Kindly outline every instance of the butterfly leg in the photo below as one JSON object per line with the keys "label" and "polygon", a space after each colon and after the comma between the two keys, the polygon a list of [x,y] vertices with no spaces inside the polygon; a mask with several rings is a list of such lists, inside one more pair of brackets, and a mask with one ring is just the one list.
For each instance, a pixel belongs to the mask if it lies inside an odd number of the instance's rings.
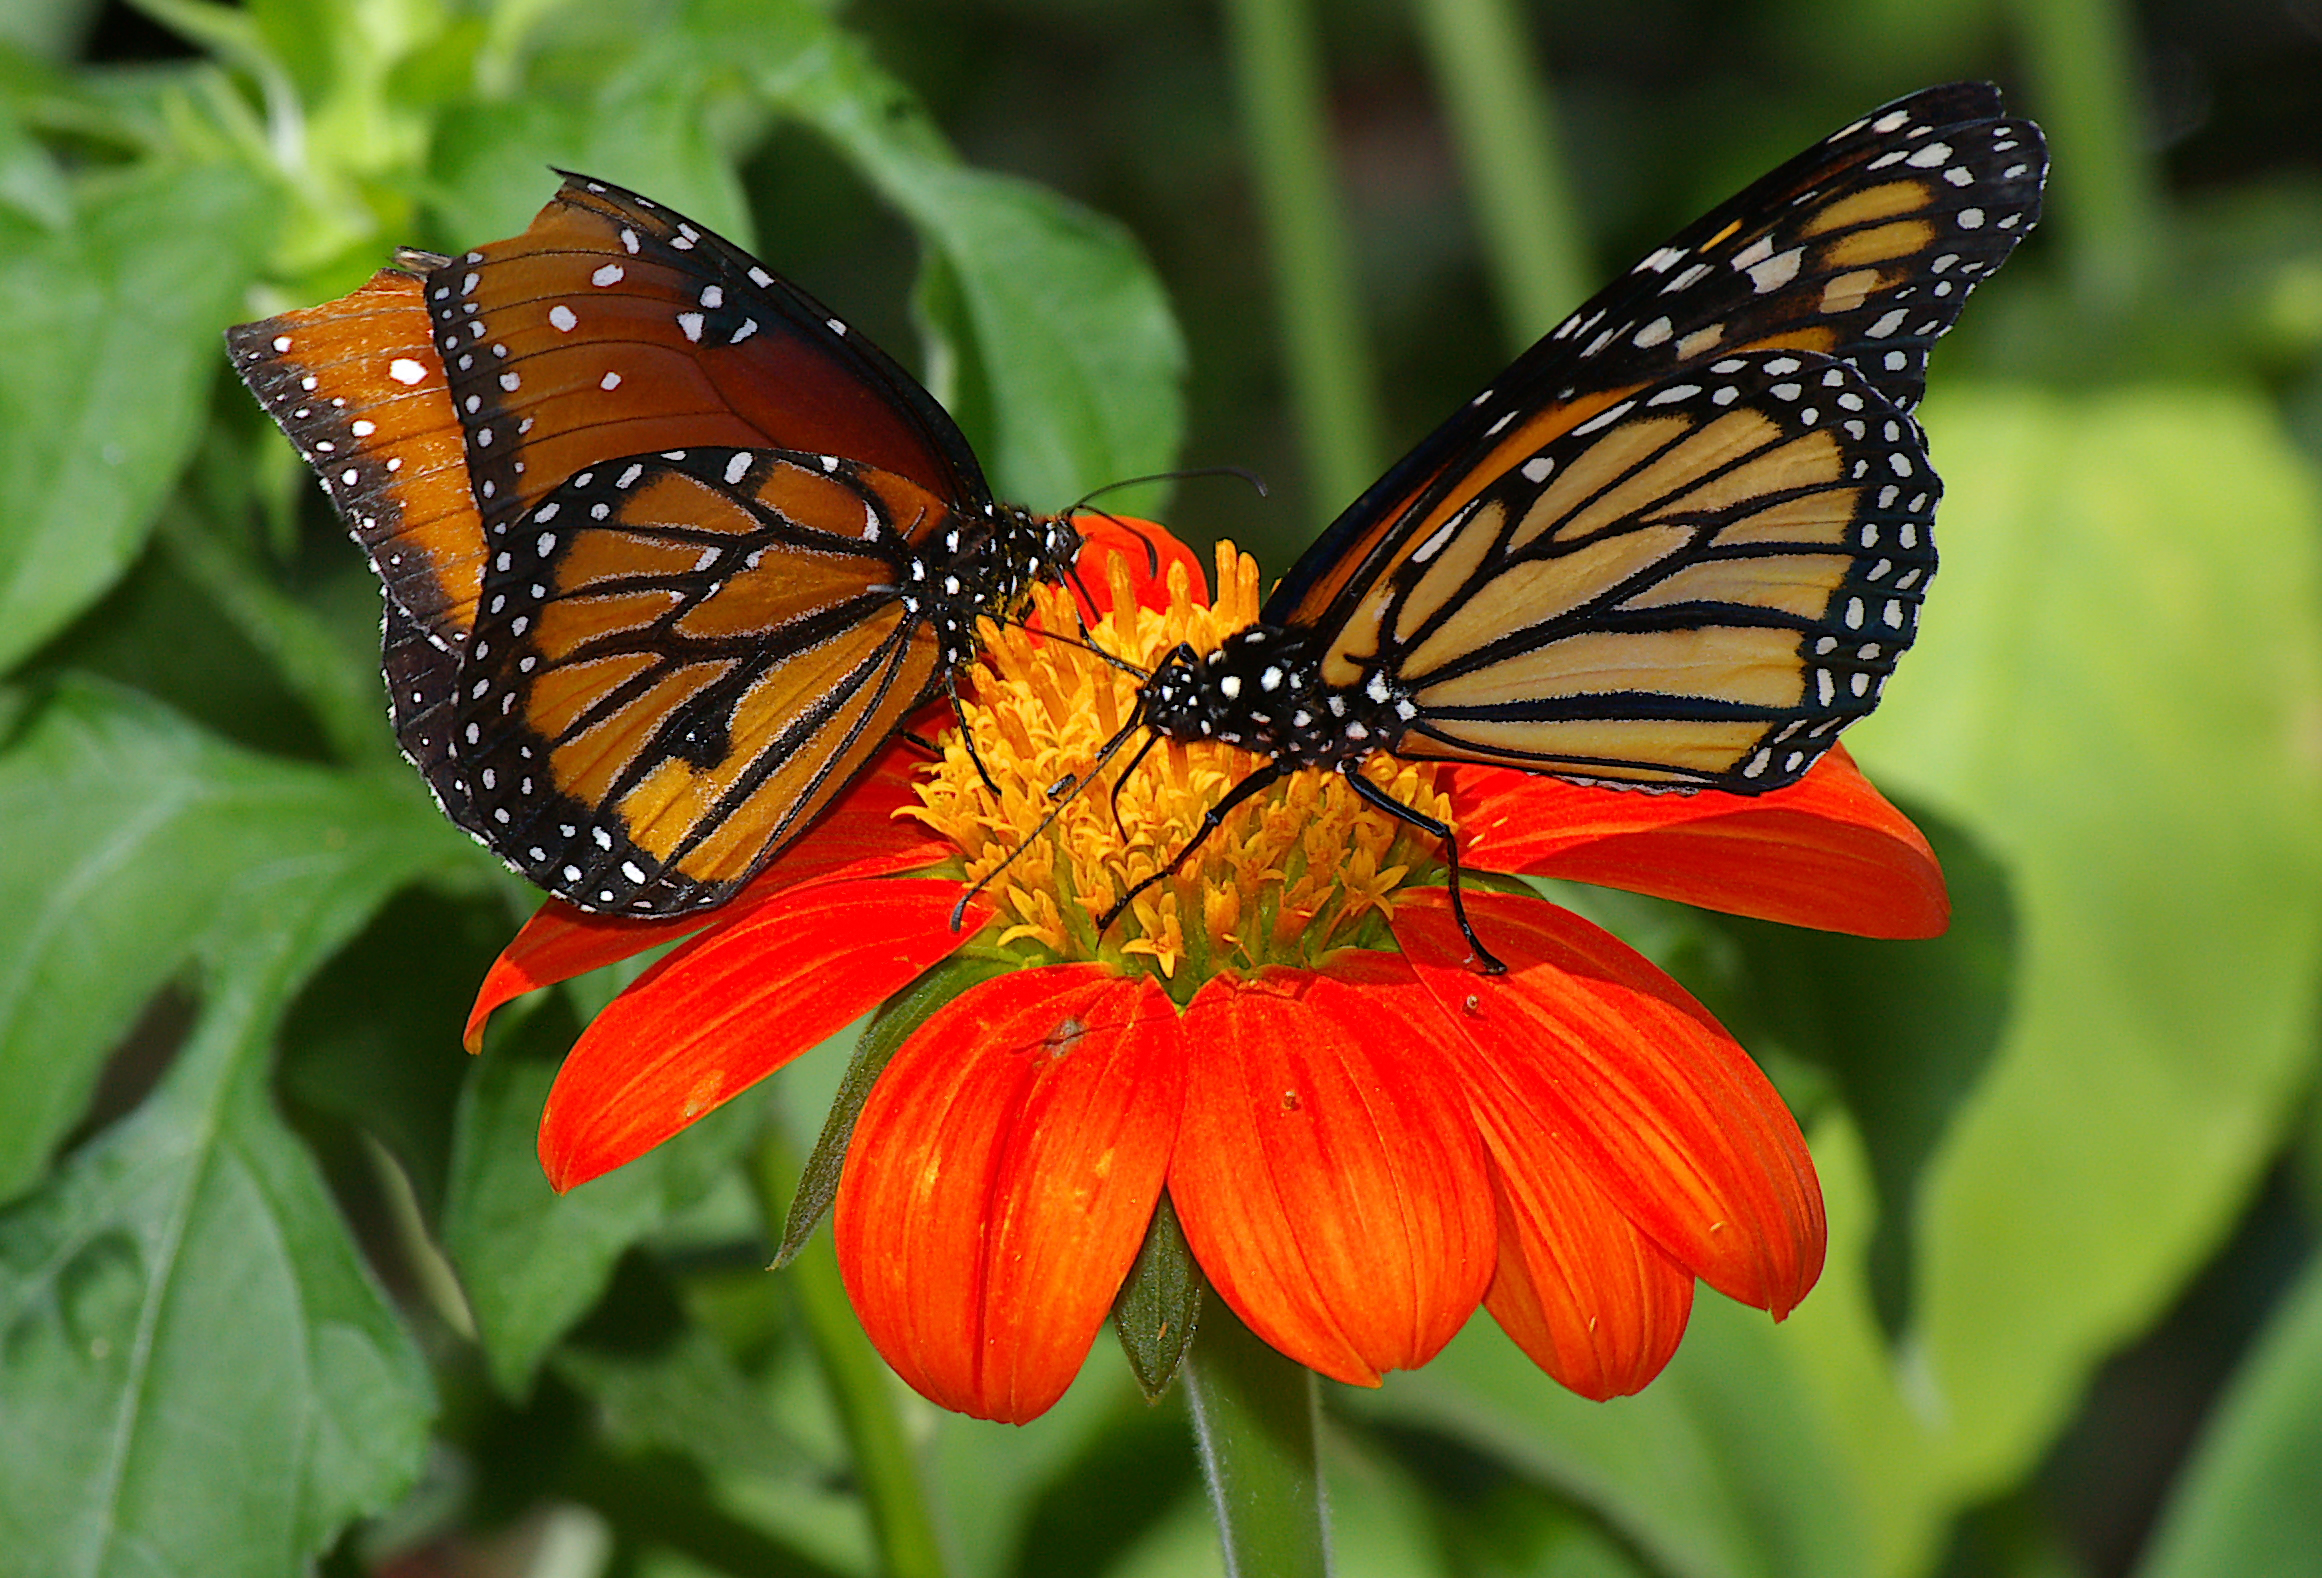
{"label": "butterfly leg", "polygon": [[1236,807],[1268,788],[1286,774],[1282,762],[1272,761],[1254,771],[1237,784],[1203,815],[1201,824],[1193,836],[1166,865],[1133,886],[1097,920],[1099,939],[1125,911],[1134,898],[1166,878],[1175,874]]}
{"label": "butterfly leg", "polygon": [[1347,763],[1339,769],[1357,796],[1391,816],[1440,840],[1445,851],[1449,876],[1448,886],[1455,918],[1484,974],[1505,975],[1508,967],[1483,944],[1471,924],[1464,907],[1461,888],[1461,868],[1455,832],[1448,824],[1421,812],[1390,795],[1356,770],[1356,763]]}
{"label": "butterfly leg", "polygon": [[945,686],[955,717],[958,722],[962,744],[988,794],[996,801],[1001,792],[976,748],[972,730],[962,707],[956,674],[946,676]]}
{"label": "butterfly leg", "polygon": [[[1121,789],[1137,770],[1147,754],[1162,737],[1157,734],[1148,734],[1145,741],[1128,765],[1116,778],[1107,796],[1115,830],[1125,838],[1125,829],[1120,817],[1119,800]],[[1106,751],[1100,755],[1097,765],[1090,773],[1091,778],[1101,769],[1112,748],[1108,746]]]}

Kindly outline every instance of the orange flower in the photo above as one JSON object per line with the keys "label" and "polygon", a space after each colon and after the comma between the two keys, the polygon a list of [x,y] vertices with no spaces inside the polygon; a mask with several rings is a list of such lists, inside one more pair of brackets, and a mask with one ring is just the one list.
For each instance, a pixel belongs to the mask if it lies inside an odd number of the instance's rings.
{"label": "orange flower", "polygon": [[[1470,915],[1509,973],[1477,974],[1450,911],[1438,849],[1365,805],[1333,774],[1301,773],[1250,803],[1100,938],[1091,917],[1172,856],[1253,759],[1222,745],[1158,746],[1128,778],[1092,784],[1037,833],[1057,780],[1082,769],[1133,710],[1135,681],[1073,646],[1014,629],[995,633],[966,714],[996,799],[954,735],[934,764],[898,748],[734,902],[709,915],[653,924],[588,916],[552,901],[522,930],[486,979],[469,1032],[515,995],[688,934],[597,1017],[566,1060],[544,1112],[540,1154],[555,1187],[570,1188],[642,1153],[956,955],[982,957],[993,971],[932,1014],[886,1065],[855,1124],[836,1206],[837,1252],[857,1313],[889,1363],[930,1400],[984,1418],[1026,1421],[1062,1395],[1112,1306],[1165,1191],[1208,1283],[1264,1341],[1321,1373],[1358,1385],[1427,1361],[1482,1304],[1556,1380],[1595,1399],[1637,1391],[1663,1367],[1682,1336],[1696,1279],[1781,1319],[1818,1279],[1826,1243],[1821,1197],[1801,1133],[1765,1076],[1699,1002],[1623,942],[1531,893],[1469,888]],[[1880,937],[1932,936],[1948,919],[1941,875],[1927,844],[1836,749],[1800,785],[1765,797],[1628,793],[1503,770],[1371,759],[1374,782],[1456,826],[1470,868],[1606,884],[1747,915]],[[1189,556],[1156,528],[1165,576],[1101,525],[1083,567],[1102,582],[1092,642],[1143,665],[1182,640],[1201,648],[1255,617],[1255,566],[1221,546],[1218,606],[1207,607]],[[1042,592],[1040,617],[1069,625],[1064,595]],[[966,882],[982,879],[959,930],[951,925]]]}

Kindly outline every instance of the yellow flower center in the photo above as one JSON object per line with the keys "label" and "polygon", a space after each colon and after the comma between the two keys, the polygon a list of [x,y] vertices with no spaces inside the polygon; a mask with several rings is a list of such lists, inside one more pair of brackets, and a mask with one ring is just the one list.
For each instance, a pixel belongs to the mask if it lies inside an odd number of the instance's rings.
{"label": "yellow flower center", "polygon": [[[959,846],[966,876],[996,903],[999,945],[1057,961],[1098,959],[1158,976],[1179,995],[1217,971],[1280,962],[1311,964],[1334,946],[1383,945],[1394,892],[1409,876],[1431,874],[1441,857],[1432,840],[1361,801],[1336,773],[1299,771],[1237,809],[1174,874],[1143,891],[1100,938],[1096,922],[1124,893],[1177,858],[1199,833],[1203,816],[1264,759],[1223,743],[1156,741],[1139,761],[1133,738],[1095,782],[1078,782],[1135,713],[1138,679],[1077,645],[986,624],[987,644],[962,710],[975,748],[999,793],[992,795],[955,729],[919,789],[921,806],[905,810]],[[1224,542],[1217,548],[1217,602],[1205,610],[1191,599],[1181,564],[1169,569],[1170,608],[1159,613],[1136,604],[1124,559],[1109,557],[1113,612],[1089,628],[1088,643],[1148,672],[1181,642],[1203,653],[1257,618],[1257,564]],[[1376,754],[1361,769],[1378,787],[1421,812],[1448,821],[1451,807],[1431,768]],[[1033,594],[1043,629],[1077,631],[1071,596],[1045,585]]]}

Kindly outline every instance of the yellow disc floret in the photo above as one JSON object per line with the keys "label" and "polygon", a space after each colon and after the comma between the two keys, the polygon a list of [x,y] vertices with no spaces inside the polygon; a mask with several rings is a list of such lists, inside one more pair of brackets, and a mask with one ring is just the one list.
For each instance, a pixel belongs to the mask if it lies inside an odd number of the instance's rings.
{"label": "yellow disc floret", "polygon": [[[1219,970],[1280,962],[1311,964],[1333,946],[1381,942],[1394,891],[1410,875],[1430,873],[1439,857],[1432,841],[1360,800],[1335,772],[1298,771],[1235,811],[1172,876],[1145,890],[1100,938],[1095,923],[1126,891],[1176,858],[1199,833],[1204,815],[1263,760],[1226,744],[1131,740],[1095,782],[1079,782],[1135,713],[1138,678],[1079,645],[987,624],[985,653],[962,709],[976,754],[954,730],[922,785],[915,816],[959,846],[967,875],[996,903],[998,944],[1060,960],[1100,959],[1156,975],[1178,992]],[[1206,609],[1194,600],[1182,564],[1170,567],[1166,611],[1139,607],[1124,558],[1109,557],[1113,611],[1089,627],[1086,642],[1146,672],[1181,642],[1204,653],[1257,618],[1257,565],[1222,542],[1217,549],[1218,599]],[[1434,769],[1376,754],[1362,768],[1377,786],[1426,815],[1449,820],[1450,800],[1436,789]],[[1033,593],[1039,627],[1068,633],[1079,628],[1069,593],[1043,585]],[[977,757],[1000,792],[986,788]]]}

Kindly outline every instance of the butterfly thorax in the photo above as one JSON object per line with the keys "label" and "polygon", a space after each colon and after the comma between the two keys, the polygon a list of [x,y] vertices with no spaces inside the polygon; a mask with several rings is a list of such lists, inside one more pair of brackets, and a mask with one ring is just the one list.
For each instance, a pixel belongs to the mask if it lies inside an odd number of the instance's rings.
{"label": "butterfly thorax", "polygon": [[908,616],[934,622],[943,646],[943,662],[950,668],[972,663],[981,650],[974,631],[980,618],[1019,618],[1036,582],[1060,580],[1080,547],[1079,535],[1063,517],[1039,515],[1011,504],[994,504],[980,525],[956,519],[937,533],[907,562],[901,603]]}
{"label": "butterfly thorax", "polygon": [[1258,623],[1234,635],[1206,655],[1181,646],[1160,664],[1141,690],[1144,723],[1155,733],[1183,742],[1214,740],[1300,766],[1333,767],[1358,761],[1374,751],[1393,747],[1415,709],[1378,671],[1349,687],[1325,684],[1313,633]]}

